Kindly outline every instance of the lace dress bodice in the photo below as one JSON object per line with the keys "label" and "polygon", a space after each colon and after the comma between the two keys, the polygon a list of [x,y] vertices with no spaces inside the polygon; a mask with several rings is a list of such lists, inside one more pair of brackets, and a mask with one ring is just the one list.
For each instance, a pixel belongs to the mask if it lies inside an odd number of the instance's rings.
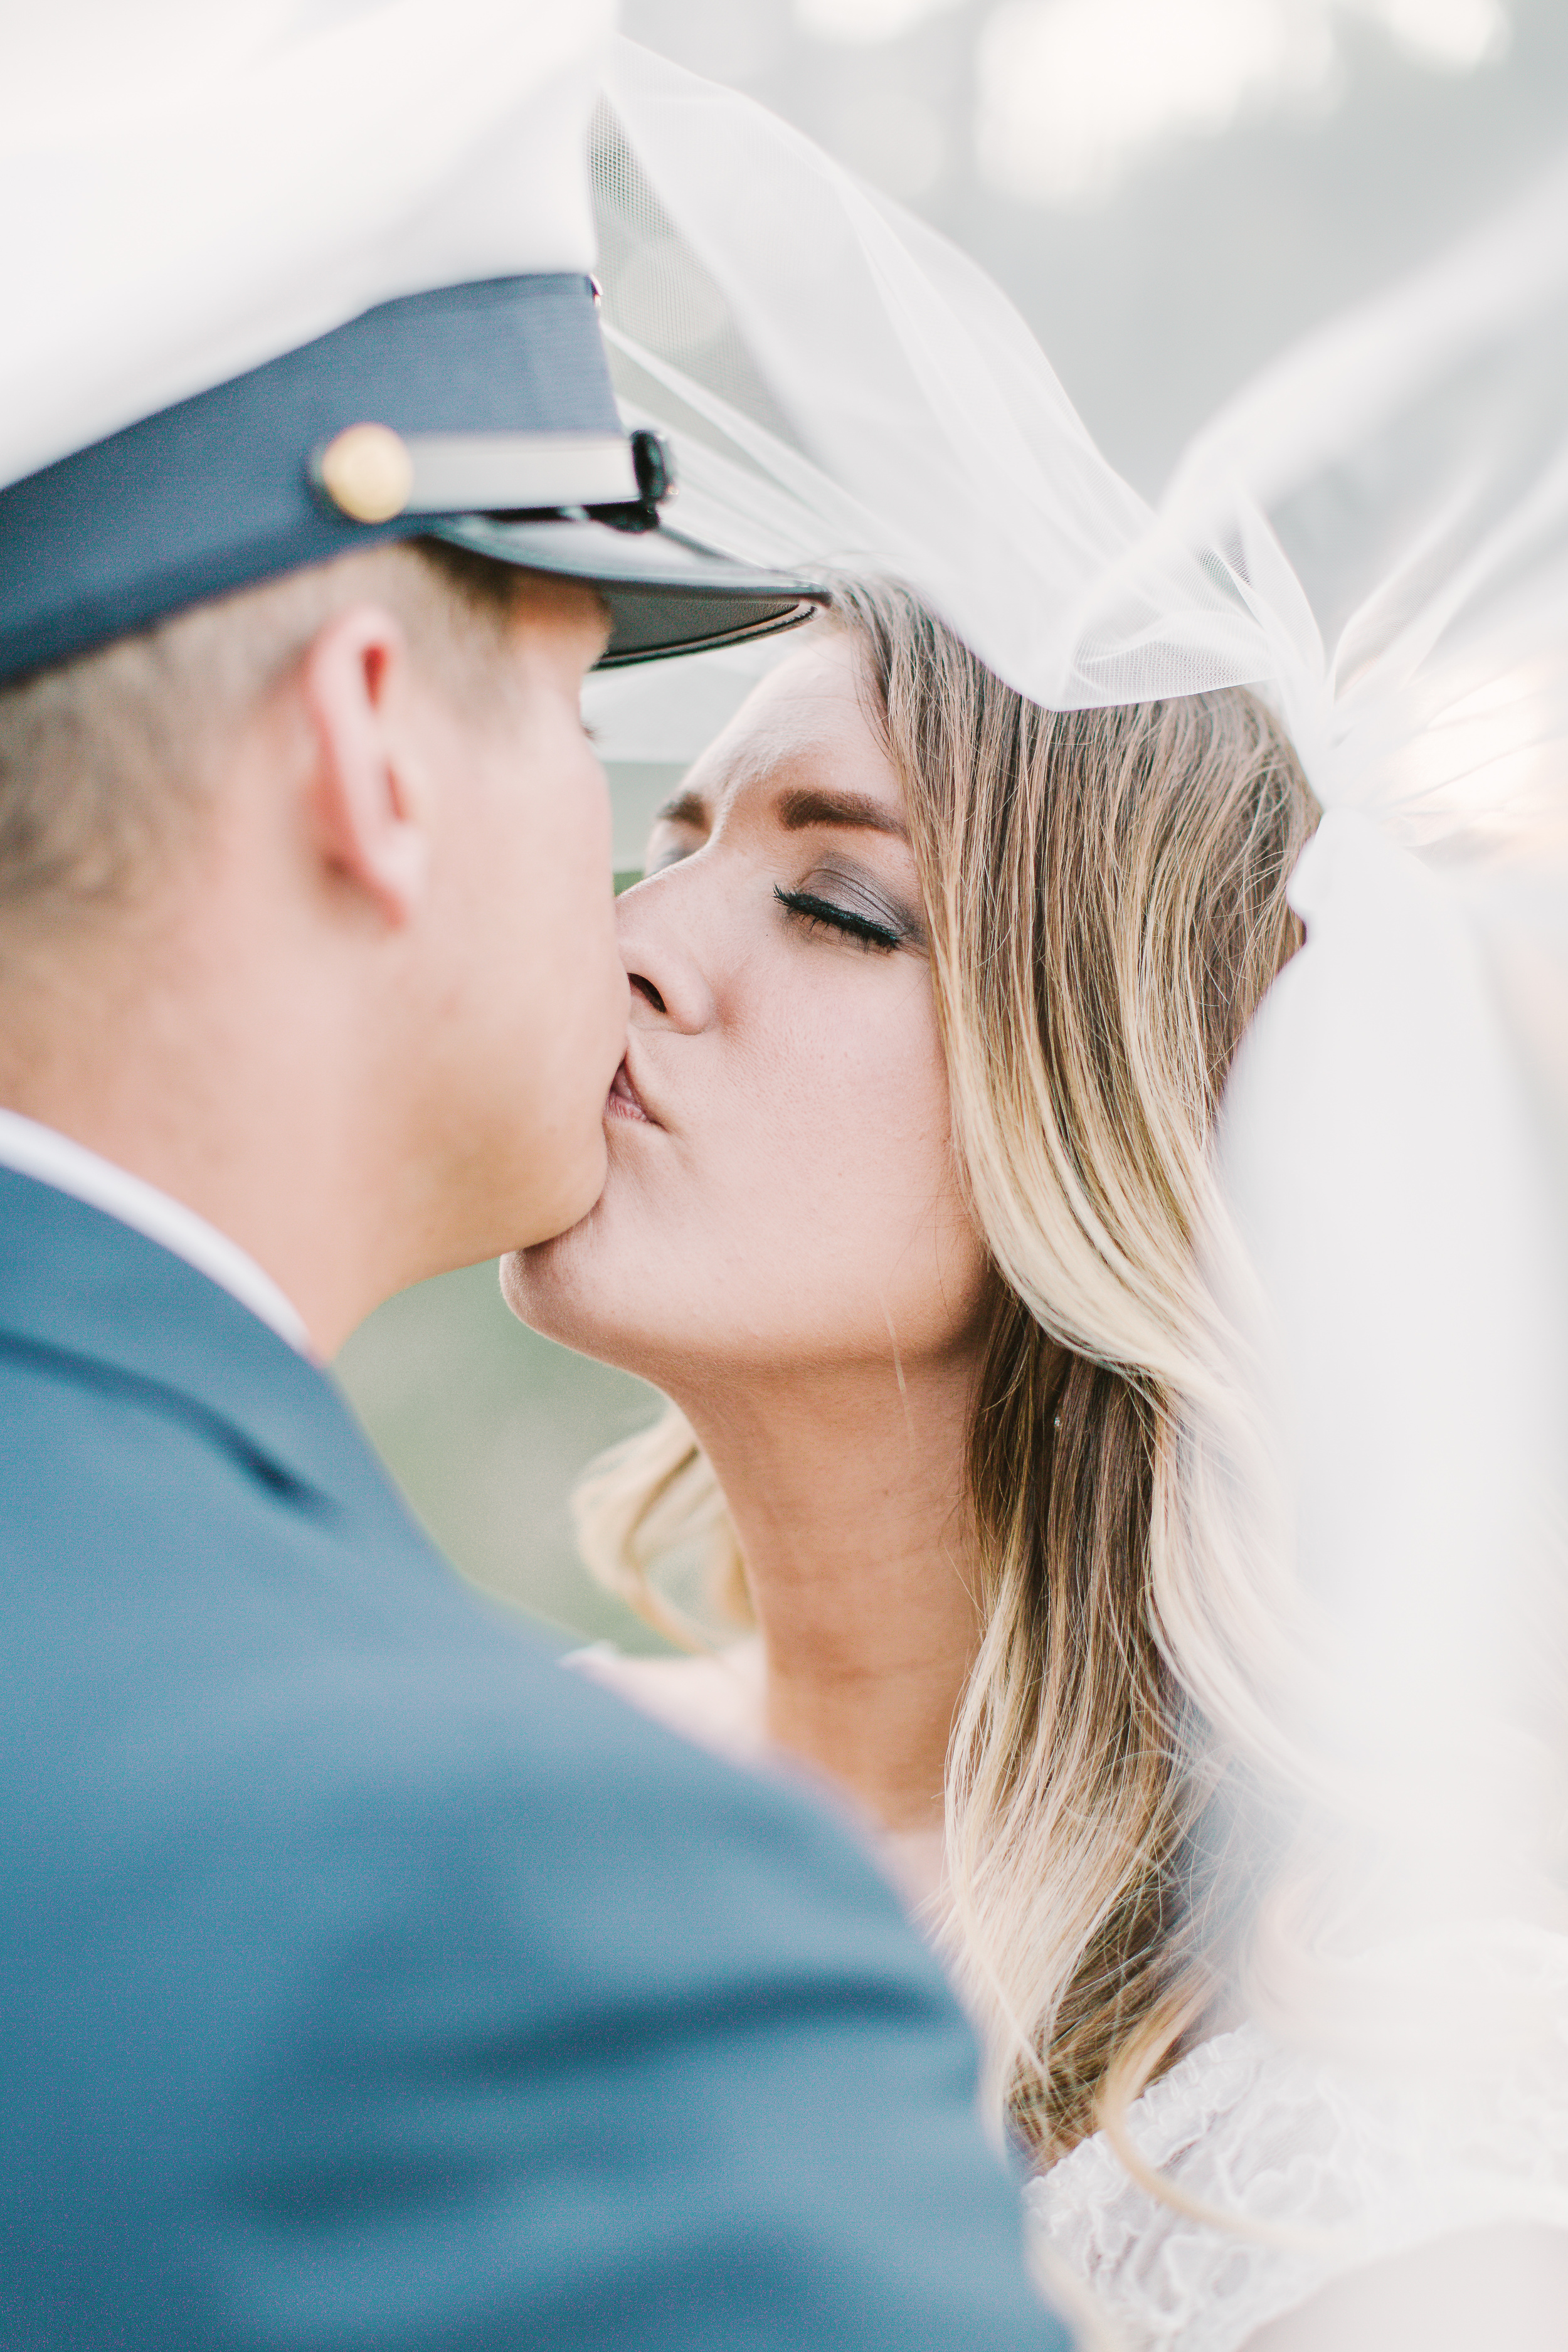
{"label": "lace dress bodice", "polygon": [[1252,2233],[1194,2217],[1133,2179],[1104,2132],[1091,2137],[1028,2185],[1027,2210],[1048,2267],[1087,2285],[1127,2352],[1237,2352],[1257,2331],[1352,2271],[1455,2233],[1503,2222],[1534,2222],[1568,2230],[1568,1937],[1523,1925],[1508,1932],[1511,1970],[1531,1974],[1543,2031],[1517,2056],[1483,2072],[1367,2077],[1285,2046],[1252,2023],[1200,2043],[1128,2109],[1127,2128],[1139,2154],[1187,2200],[1254,2226]]}

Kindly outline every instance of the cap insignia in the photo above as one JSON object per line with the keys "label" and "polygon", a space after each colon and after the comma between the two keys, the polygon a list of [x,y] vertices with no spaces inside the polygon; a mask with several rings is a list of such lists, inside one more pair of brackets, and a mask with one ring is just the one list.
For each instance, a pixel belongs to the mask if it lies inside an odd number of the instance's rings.
{"label": "cap insignia", "polygon": [[361,422],[340,432],[316,457],[315,471],[323,490],[346,518],[363,524],[379,524],[392,520],[405,509],[414,488],[415,471],[413,455],[400,435],[387,425]]}

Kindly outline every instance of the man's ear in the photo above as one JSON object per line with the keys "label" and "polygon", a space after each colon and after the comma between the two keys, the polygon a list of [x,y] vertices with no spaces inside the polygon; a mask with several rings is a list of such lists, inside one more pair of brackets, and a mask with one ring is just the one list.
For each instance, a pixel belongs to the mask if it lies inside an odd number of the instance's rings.
{"label": "man's ear", "polygon": [[401,623],[383,606],[353,606],[322,626],[305,653],[300,685],[317,742],[310,809],[320,854],[336,878],[368,897],[387,923],[400,928],[411,919],[424,898],[431,858],[426,770],[415,724],[417,692],[406,637]]}

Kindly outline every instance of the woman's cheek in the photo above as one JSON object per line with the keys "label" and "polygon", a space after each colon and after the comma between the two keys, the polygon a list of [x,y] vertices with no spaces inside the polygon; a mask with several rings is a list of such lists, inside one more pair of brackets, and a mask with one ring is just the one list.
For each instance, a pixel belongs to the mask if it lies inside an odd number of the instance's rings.
{"label": "woman's cheek", "polygon": [[952,1181],[946,1076],[938,1058],[934,1073],[924,1047],[936,1040],[910,1034],[910,1022],[857,1025],[850,1016],[846,1024],[854,1051],[840,1053],[830,1100],[822,1102],[818,1115],[805,1130],[806,1190],[832,1210],[839,1244],[832,1255],[875,1274],[879,1287],[884,1289],[911,1249],[925,1255],[935,1208]]}

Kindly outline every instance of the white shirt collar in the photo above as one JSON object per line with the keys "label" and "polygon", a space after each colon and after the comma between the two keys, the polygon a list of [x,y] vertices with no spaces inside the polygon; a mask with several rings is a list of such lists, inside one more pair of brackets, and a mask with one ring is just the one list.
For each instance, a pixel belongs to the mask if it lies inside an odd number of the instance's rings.
{"label": "white shirt collar", "polygon": [[297,1309],[271,1277],[237,1244],[184,1203],[58,1132],[14,1111],[0,1108],[0,1165],[50,1185],[112,1216],[176,1255],[228,1292],[301,1354],[312,1354],[308,1330]]}

